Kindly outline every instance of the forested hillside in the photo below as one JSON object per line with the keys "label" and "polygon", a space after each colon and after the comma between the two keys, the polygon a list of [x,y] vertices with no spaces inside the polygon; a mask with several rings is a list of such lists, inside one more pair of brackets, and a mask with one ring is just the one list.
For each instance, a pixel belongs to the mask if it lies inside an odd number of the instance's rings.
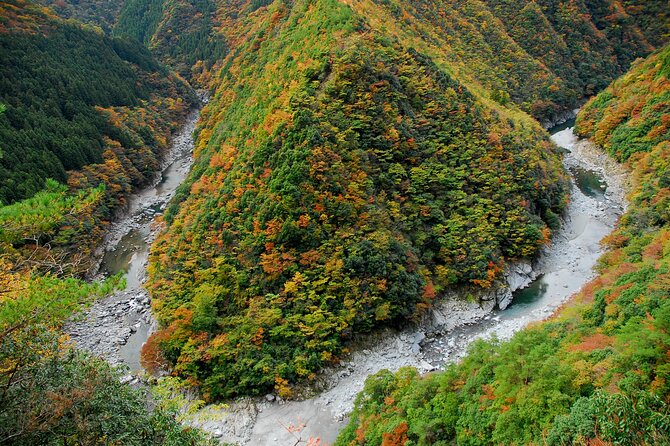
{"label": "forested hillside", "polygon": [[[229,56],[217,63],[222,72],[210,80],[216,93],[204,116],[198,144],[196,168],[166,215],[168,230],[154,247],[150,273],[154,309],[164,327],[145,348],[146,362],[175,365],[175,372],[198,382],[210,398],[265,391],[274,386],[289,395],[288,382],[304,380],[342,354],[349,339],[380,324],[404,322],[416,316],[449,287],[464,285],[478,289],[494,286],[508,259],[531,256],[549,239],[565,201],[565,183],[558,156],[535,122],[517,110],[516,105],[540,119],[551,119],[609,83],[637,56],[653,48],[635,20],[618,2],[584,3],[527,2],[526,6],[502,1],[417,2],[353,0],[349,1],[219,2],[211,18]],[[148,12],[148,25],[137,24],[138,30],[159,29],[171,15],[164,10],[160,20],[156,1],[127,3]],[[166,37],[156,31],[148,41],[156,49]]]}
{"label": "forested hillside", "polygon": [[575,132],[581,136],[591,138],[606,150],[616,159],[622,162],[631,159],[635,160],[670,138],[670,90],[668,82],[670,75],[670,49],[666,48],[652,57],[637,62],[628,73],[615,81],[611,86],[587,103],[577,118]]}
{"label": "forested hillside", "polygon": [[139,41],[152,50],[155,56],[188,79],[205,83],[198,79],[203,72],[208,74],[214,63],[220,61],[225,57],[227,45],[219,29],[220,25],[215,14],[219,6],[217,0],[134,0],[112,1],[88,0],[39,0],[40,3],[51,7],[55,13],[64,18],[74,18],[86,23],[98,26],[107,34]]}
{"label": "forested hillside", "polygon": [[508,259],[531,255],[548,240],[565,200],[566,183],[558,155],[539,126],[527,117],[485,104],[429,58],[376,30],[344,4],[333,1],[278,3],[234,22],[241,42],[224,63],[220,83],[206,111],[196,150],[197,165],[177,204],[165,215],[170,228],[154,245],[150,269],[153,307],[164,327],[144,349],[153,364],[158,346],[177,373],[199,382],[210,398],[265,391],[276,384],[288,395],[285,383],[306,379],[341,355],[347,340],[378,325],[406,321],[431,304],[435,295],[458,283],[484,289],[495,282]]}
{"label": "forested hillside", "polygon": [[[0,103],[5,111],[0,115],[0,205],[0,236],[3,252],[8,250],[20,256],[46,244],[56,250],[43,254],[57,258],[42,259],[53,267],[71,251],[76,251],[79,262],[92,250],[103,228],[102,222],[110,218],[113,211],[122,206],[131,190],[151,181],[167,148],[171,133],[196,101],[189,86],[157,62],[145,48],[131,41],[107,38],[74,22],[64,22],[47,9],[19,0],[0,3],[0,53],[3,63],[0,67]],[[47,195],[31,201],[19,202],[29,199],[47,187]],[[85,262],[75,268],[80,274],[90,266]],[[77,205],[71,201],[85,195],[85,200]],[[68,187],[47,182],[48,178]],[[39,201],[39,208],[32,207]]]}
{"label": "forested hillside", "polygon": [[[504,0],[424,0],[417,2],[398,0],[353,0],[344,2],[376,24],[437,60],[443,58],[449,72],[469,83],[481,83],[495,100],[505,102],[511,100],[541,120],[552,119],[563,111],[574,108],[583,97],[594,94],[627,69],[631,61],[650,52],[654,47],[663,43],[668,35],[668,9],[665,0],[610,0],[561,2],[545,0],[523,2]],[[253,15],[257,11],[262,11],[273,1],[185,0],[128,0],[108,5],[97,1],[43,0],[65,17],[74,17],[98,24],[115,35],[133,38],[145,43],[162,60],[193,81],[206,84],[215,67],[239,39],[234,23],[237,16]]]}
{"label": "forested hillside", "polygon": [[[373,27],[380,28],[435,59],[438,65],[469,85],[482,84],[485,94],[502,103],[512,101],[540,120],[550,120],[566,110],[574,108],[582,98],[600,90],[626,69],[635,58],[647,54],[668,36],[667,3],[662,0],[628,1],[609,0],[560,2],[545,0],[526,2],[499,0],[424,0],[417,2],[398,0],[351,0],[343,2],[368,19]],[[193,3],[179,0],[127,0],[114,30],[115,35],[129,36],[144,42],[163,60],[178,68],[181,74],[205,84],[213,68],[239,40],[236,23],[238,16],[254,17],[273,2],[261,1],[199,0]]]}
{"label": "forested hillside", "polygon": [[347,1],[354,10],[367,17],[376,28],[384,28],[404,41],[434,58],[441,65],[472,87],[479,85],[485,88],[482,94],[504,104],[511,101],[541,121],[550,120],[563,111],[574,108],[583,97],[594,94],[623,72],[636,57],[647,54],[652,48],[647,38],[619,2],[607,0],[596,2],[571,1],[567,2],[545,1],[467,0],[457,1],[424,0],[416,2],[393,0],[378,1],[364,0]]}
{"label": "forested hillside", "polygon": [[105,221],[122,205],[132,189],[152,179],[167,148],[172,131],[196,100],[188,86],[156,61],[146,49],[135,43],[103,37],[99,32],[71,20],[63,21],[46,8],[21,0],[0,2],[0,209],[0,421],[0,445],[122,444],[127,445],[209,445],[201,432],[183,427],[177,422],[178,413],[158,397],[149,409],[147,393],[122,383],[122,371],[76,348],[62,332],[62,325],[85,306],[123,285],[118,275],[101,283],[86,283],[72,276],[84,275],[90,267],[90,254],[104,235]]}
{"label": "forested hillside", "polygon": [[124,4],[118,23],[114,30],[114,35],[134,38],[145,43],[155,55],[184,76],[198,82],[198,75],[209,71],[215,62],[219,62],[225,57],[228,47],[226,41],[218,30],[220,26],[216,19],[217,2],[213,0],[186,1],[182,0],[128,0]]}
{"label": "forested hillside", "polygon": [[[160,152],[165,150],[165,140],[174,124],[189,106],[189,89],[183,82],[169,75],[142,46],[123,40],[109,39],[75,24],[60,21],[46,10],[18,0],[2,3],[0,13],[3,29],[0,34],[3,65],[0,80],[0,100],[7,108],[0,122],[0,144],[4,153],[1,163],[0,201],[8,203],[31,196],[43,187],[45,178],[52,178],[64,182],[68,179],[65,171],[78,170],[87,165],[102,162],[104,150],[117,143],[122,151],[135,151],[131,154],[122,154],[129,174],[134,176],[130,182],[139,185],[153,175]],[[158,117],[158,112],[170,113],[169,118]],[[138,113],[147,114],[138,123]]]}
{"label": "forested hillside", "polygon": [[125,1],[93,0],[38,0],[34,2],[50,7],[58,16],[68,19],[75,19],[83,23],[98,26],[107,34],[111,33],[120,13]]}
{"label": "forested hillside", "polygon": [[[632,18],[639,28],[645,35],[650,43],[659,47],[666,43],[670,37],[670,10],[666,2],[655,0],[624,0],[620,5],[624,8],[625,12]],[[601,2],[593,2],[592,8],[596,8],[600,6]]]}
{"label": "forested hillside", "polygon": [[[669,39],[666,0],[151,0],[42,0],[50,9],[22,0],[0,1],[0,388],[0,444],[205,444],[200,432],[177,425],[178,412],[159,405],[150,414],[143,395],[119,383],[119,371],[76,351],[60,333],[63,322],[92,300],[123,284],[116,276],[101,284],[80,282],[113,211],[122,207],[132,190],[152,180],[174,129],[197,100],[184,78],[209,90],[212,99],[200,114],[193,170],[158,223],[165,227],[150,251],[148,288],[160,327],[143,347],[143,363],[149,371],[168,370],[197,389],[207,401],[275,391],[282,399],[293,396],[296,385],[314,382],[319,371],[346,356],[350,343],[383,326],[399,327],[419,319],[435,300],[452,290],[471,298],[501,285],[505,268],[517,259],[534,257],[558,228],[570,187],[560,154],[540,124],[555,121]],[[635,170],[636,182],[630,212],[607,242],[611,249],[600,263],[601,275],[576,298],[573,308],[504,342],[478,342],[465,360],[442,373],[420,378],[414,370],[371,376],[339,444],[662,444],[670,442],[668,398],[669,294],[668,58],[668,47],[648,58],[586,105],[577,127]]]}
{"label": "forested hillside", "polygon": [[599,262],[599,276],[553,319],[518,333],[509,343],[478,342],[462,362],[451,366],[446,372],[419,378],[414,370],[402,370],[395,375],[385,371],[369,378],[358,399],[350,424],[338,440],[338,445],[422,444],[547,444],[552,445],[593,444],[657,445],[670,443],[670,385],[670,325],[670,205],[670,147],[668,126],[670,81],[670,46],[643,61],[636,63],[632,70],[587,104],[578,117],[578,131],[585,135],[593,135],[620,161],[628,160],[635,179],[629,211],[622,219],[618,229],[605,240],[610,251]]}

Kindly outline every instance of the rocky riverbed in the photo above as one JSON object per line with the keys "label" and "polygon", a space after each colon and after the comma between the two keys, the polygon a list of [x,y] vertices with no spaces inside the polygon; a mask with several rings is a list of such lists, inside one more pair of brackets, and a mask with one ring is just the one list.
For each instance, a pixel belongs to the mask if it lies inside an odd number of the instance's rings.
{"label": "rocky riverbed", "polygon": [[158,230],[154,223],[156,216],[163,212],[178,187],[186,177],[191,167],[194,144],[192,135],[200,113],[197,109],[190,114],[186,122],[173,138],[170,151],[163,162],[163,168],[153,185],[142,190],[132,196],[126,210],[114,220],[99,250],[100,263],[98,269],[91,274],[92,278],[101,279],[111,274],[124,273],[126,288],[106,298],[97,301],[83,313],[66,325],[65,330],[79,347],[102,357],[112,364],[127,366],[130,373],[123,379],[130,381],[137,380],[135,374],[141,370],[139,359],[141,347],[156,326],[150,310],[150,301],[147,291],[141,286],[145,279],[149,250]]}

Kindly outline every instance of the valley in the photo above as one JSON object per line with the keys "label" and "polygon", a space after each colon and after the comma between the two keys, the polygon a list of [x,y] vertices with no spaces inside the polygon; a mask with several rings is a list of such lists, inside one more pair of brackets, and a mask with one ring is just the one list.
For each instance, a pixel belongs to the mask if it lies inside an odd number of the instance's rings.
{"label": "valley", "polygon": [[[228,402],[225,409],[211,409],[206,407],[189,422],[227,443],[257,445],[287,445],[296,434],[286,427],[305,425],[299,434],[303,438],[319,438],[327,444],[334,443],[367,377],[382,370],[396,371],[402,367],[414,367],[422,373],[443,370],[446,364],[460,360],[474,340],[493,337],[504,341],[529,324],[549,318],[572,295],[595,277],[594,266],[604,251],[599,241],[611,232],[626,207],[625,195],[628,188],[628,173],[593,144],[574,135],[572,126],[561,126],[552,132],[552,140],[560,147],[567,149],[563,162],[572,179],[570,202],[562,219],[561,229],[534,261],[512,265],[506,274],[507,286],[515,297],[506,309],[498,309],[499,289],[471,301],[455,292],[437,302],[418,324],[401,331],[385,330],[357,341],[352,346],[353,351],[336,366],[322,371],[315,387],[303,389],[307,399],[283,400],[276,395],[251,399],[245,398]],[[193,144],[192,135],[197,117],[195,112],[174,139],[164,172],[156,184],[131,197],[128,214],[115,223],[108,234],[100,270],[104,274],[123,272],[127,282],[126,290],[96,302],[77,322],[67,326],[66,330],[80,347],[113,363],[127,365],[131,373],[124,381],[141,382],[140,350],[156,323],[150,315],[148,294],[142,288],[149,247],[156,233],[153,221],[164,209],[190,168]]]}
{"label": "valley", "polygon": [[95,444],[173,446],[334,444],[344,446],[536,444],[559,445],[663,444],[670,441],[670,352],[669,262],[670,20],[663,0],[418,0],[125,0],[113,5],[97,0],[7,0],[0,7],[0,145],[0,445]]}
{"label": "valley", "polygon": [[[382,370],[396,371],[402,367],[414,367],[421,373],[444,369],[446,364],[460,360],[474,340],[494,336],[503,341],[528,325],[548,318],[577,291],[595,277],[594,266],[604,250],[599,241],[612,231],[617,220],[626,208],[627,171],[607,159],[603,152],[588,141],[578,139],[569,127],[553,134],[552,138],[556,144],[569,150],[564,160],[566,169],[579,168],[591,176],[580,188],[577,176],[573,177],[573,188],[561,229],[533,264],[514,265],[509,283],[515,296],[510,306],[503,311],[495,307],[495,289],[487,301],[469,301],[455,293],[436,303],[419,325],[400,331],[386,330],[355,343],[351,355],[343,359],[338,367],[326,369],[319,377],[319,388],[310,391],[317,394],[302,401],[270,401],[266,398],[232,401],[227,409],[214,411],[206,409],[193,423],[229,443],[256,445],[288,445],[296,435],[284,427],[305,425],[299,434],[303,438],[319,438],[326,444],[333,444],[353,406],[356,396],[363,388],[366,378]],[[602,195],[593,196],[587,184],[605,183]]]}
{"label": "valley", "polygon": [[126,365],[132,373],[141,372],[140,351],[156,324],[150,312],[149,297],[143,285],[150,246],[158,230],[155,220],[165,209],[176,190],[188,173],[192,164],[193,134],[199,114],[198,110],[192,112],[170,143],[171,147],[163,163],[163,169],[154,184],[131,196],[127,208],[119,219],[112,224],[100,248],[102,253],[97,275],[104,277],[121,273],[126,281],[125,289],[95,303],[84,313],[83,318],[66,326],[65,330],[80,347],[104,358],[111,363]]}

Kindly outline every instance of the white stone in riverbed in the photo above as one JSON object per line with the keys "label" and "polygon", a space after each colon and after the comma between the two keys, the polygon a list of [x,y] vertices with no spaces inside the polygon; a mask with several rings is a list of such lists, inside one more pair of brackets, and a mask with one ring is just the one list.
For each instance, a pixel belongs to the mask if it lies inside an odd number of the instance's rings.
{"label": "white stone in riverbed", "polygon": [[496,294],[496,299],[497,305],[499,309],[504,310],[510,305],[513,299],[513,293],[508,289],[503,290],[499,290]]}
{"label": "white stone in riverbed", "polygon": [[120,383],[122,384],[126,384],[132,381],[133,380],[133,376],[131,375],[125,375],[120,378]]}

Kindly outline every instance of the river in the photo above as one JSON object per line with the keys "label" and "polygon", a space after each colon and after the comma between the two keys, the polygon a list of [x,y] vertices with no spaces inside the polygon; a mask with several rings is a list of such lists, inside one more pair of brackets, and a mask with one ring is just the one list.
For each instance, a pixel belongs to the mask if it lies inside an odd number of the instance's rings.
{"label": "river", "polygon": [[[497,309],[493,298],[484,304],[465,300],[456,296],[442,300],[420,325],[400,330],[386,330],[368,337],[353,348],[353,353],[336,367],[323,371],[318,377],[318,388],[301,401],[283,401],[272,394],[261,398],[247,398],[229,402],[227,409],[205,408],[188,422],[206,430],[225,442],[253,445],[291,445],[301,438],[320,437],[325,444],[331,444],[345,423],[357,393],[362,389],[366,377],[383,369],[396,370],[403,366],[413,366],[423,373],[443,369],[445,365],[462,357],[473,340],[494,336],[505,340],[530,323],[545,319],[594,276],[593,268],[602,251],[599,241],[613,229],[616,221],[625,209],[625,172],[591,143],[574,137],[570,122],[552,131],[553,142],[568,150],[563,162],[573,181],[571,200],[561,228],[536,261],[514,264],[508,272],[508,284],[514,290],[512,303],[504,310]],[[129,370],[127,380],[132,381],[140,370],[139,353],[153,326],[147,292],[142,288],[150,246],[156,234],[155,217],[162,213],[178,186],[185,179],[192,164],[193,132],[199,113],[194,112],[173,140],[172,149],[158,181],[132,197],[126,214],[113,224],[103,245],[104,253],[100,266],[100,276],[123,272],[126,278],[126,289],[97,302],[78,319],[67,325],[66,330],[79,346],[105,358],[113,364],[125,364]],[[305,425],[299,433],[287,427]]]}
{"label": "river", "polygon": [[[122,216],[114,220],[101,247],[101,261],[95,278],[99,279],[122,272],[126,282],[125,289],[96,302],[80,317],[66,325],[65,330],[79,347],[103,357],[114,365],[125,365],[132,374],[141,371],[140,350],[150,334],[155,323],[150,311],[150,301],[147,291],[141,286],[145,279],[150,246],[158,231],[154,219],[163,212],[180,184],[184,181],[190,170],[193,160],[192,156],[194,145],[193,134],[200,110],[193,110],[180,129],[172,138],[170,150],[163,162],[163,168],[153,184],[132,195]],[[135,379],[130,373],[128,379]]]}

